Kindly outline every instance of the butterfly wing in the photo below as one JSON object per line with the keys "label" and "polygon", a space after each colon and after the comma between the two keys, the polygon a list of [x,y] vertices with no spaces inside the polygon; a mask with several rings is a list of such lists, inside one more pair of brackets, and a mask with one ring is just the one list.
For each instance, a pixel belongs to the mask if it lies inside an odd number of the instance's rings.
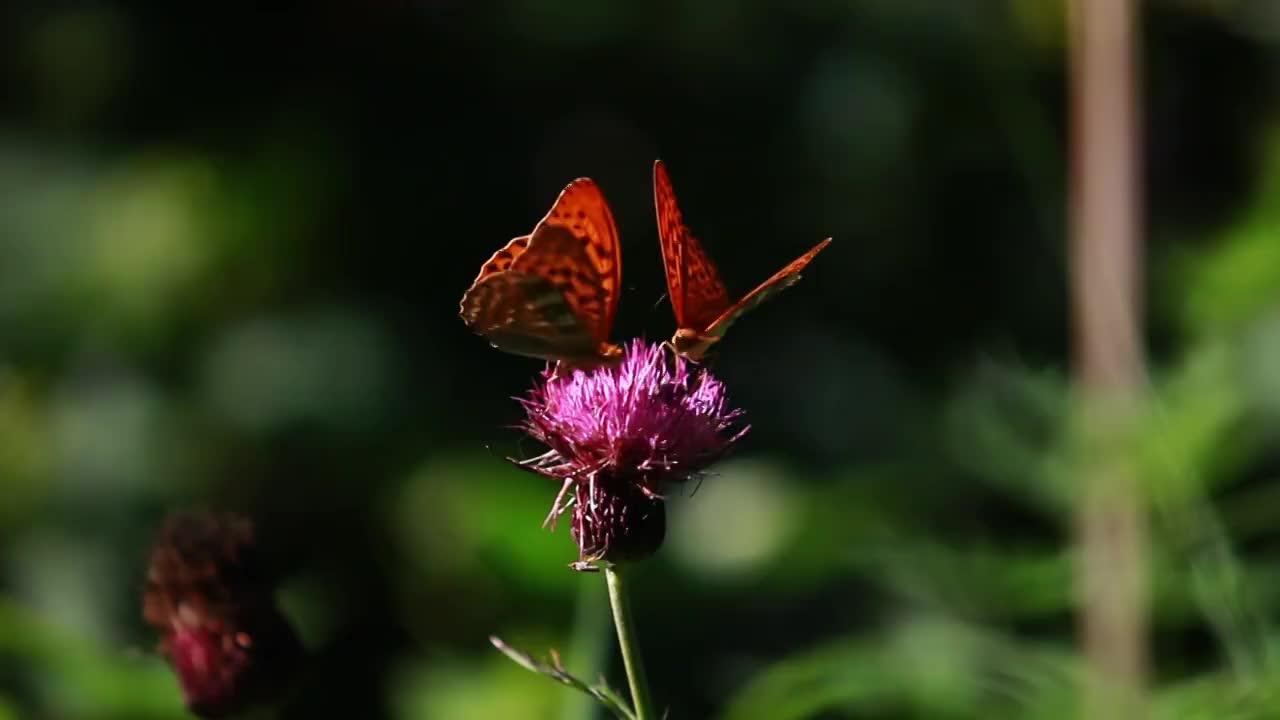
{"label": "butterfly wing", "polygon": [[515,237],[489,258],[482,267],[480,272],[473,282],[473,286],[489,275],[507,270],[513,262],[529,245],[530,235]]}
{"label": "butterfly wing", "polygon": [[768,299],[789,287],[799,280],[801,272],[832,239],[827,238],[816,245],[804,254],[780,270],[711,322],[703,333],[705,337],[718,339],[723,336],[731,324],[742,315],[758,306]]}
{"label": "butterfly wing", "polygon": [[543,278],[563,296],[564,301],[597,345],[606,344],[617,306],[621,282],[621,266],[618,236],[611,212],[598,186],[586,177],[572,182],[564,189],[547,215],[534,230],[524,251],[516,255],[509,270]]}
{"label": "butterfly wing", "polygon": [[668,290],[678,328],[701,331],[729,308],[728,293],[715,268],[697,240],[684,223],[665,167],[659,159],[654,166],[654,194],[660,242]]}
{"label": "butterfly wing", "polygon": [[617,348],[606,343],[620,291],[620,256],[617,233],[610,210],[594,181],[583,178],[569,184],[531,235],[514,238],[486,262],[461,302],[460,315],[466,324],[500,350],[520,355],[578,363],[612,356]]}
{"label": "butterfly wing", "polygon": [[684,326],[684,305],[683,254],[684,236],[689,234],[684,224],[664,164],[659,160],[655,160],[653,174],[654,198],[661,252],[669,298],[678,325]]}
{"label": "butterfly wing", "polygon": [[513,271],[500,271],[483,277],[464,294],[461,316],[466,324],[500,350],[519,355],[551,359],[588,357],[595,352],[597,345],[587,328],[559,290],[547,279],[537,275]]}

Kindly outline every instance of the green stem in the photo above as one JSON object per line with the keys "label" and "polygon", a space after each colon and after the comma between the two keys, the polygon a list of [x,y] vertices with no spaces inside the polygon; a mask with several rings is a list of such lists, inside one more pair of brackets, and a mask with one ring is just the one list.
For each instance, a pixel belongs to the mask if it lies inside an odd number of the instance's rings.
{"label": "green stem", "polygon": [[647,680],[641,658],[630,608],[621,576],[616,567],[608,567],[604,571],[619,642],[619,649],[622,655],[632,698],[636,720],[656,720],[654,713]]}

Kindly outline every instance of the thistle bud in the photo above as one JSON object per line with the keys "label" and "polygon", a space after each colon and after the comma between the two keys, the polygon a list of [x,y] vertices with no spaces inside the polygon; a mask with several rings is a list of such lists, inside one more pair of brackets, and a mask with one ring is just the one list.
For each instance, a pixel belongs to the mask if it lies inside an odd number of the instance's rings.
{"label": "thistle bud", "polygon": [[615,564],[643,559],[657,551],[664,540],[666,528],[665,504],[662,499],[649,496],[632,484],[606,482],[598,478],[596,483],[580,483],[575,489],[575,500],[571,509],[572,519],[571,532],[580,549],[580,558],[586,560],[599,560]]}

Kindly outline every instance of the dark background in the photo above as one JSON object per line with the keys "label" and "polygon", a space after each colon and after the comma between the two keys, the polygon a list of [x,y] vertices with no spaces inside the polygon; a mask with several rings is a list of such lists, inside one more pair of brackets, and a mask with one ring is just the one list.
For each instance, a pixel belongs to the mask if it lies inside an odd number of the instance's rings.
{"label": "dark background", "polygon": [[[590,718],[593,710],[565,689],[514,666],[487,645],[490,632],[535,651],[560,647],[571,670],[620,682],[598,578],[566,569],[576,553],[567,532],[538,529],[556,489],[500,460],[539,452],[515,430],[516,402],[541,365],[491,350],[457,319],[457,303],[485,258],[513,236],[528,233],[569,179],[590,175],[604,188],[620,228],[626,272],[614,339],[671,335],[652,209],[651,162],[667,162],[687,220],[734,291],[743,292],[825,236],[835,238],[797,286],[735,326],[712,365],[754,426],[739,452],[692,496],[674,499],[667,545],[633,575],[641,637],[658,698],[676,718],[1070,717],[1074,711],[1071,559],[1065,10],[1051,0],[598,3],[579,1],[325,3],[258,13],[143,5],[17,2],[0,5],[0,718],[183,718],[175,684],[138,613],[146,550],[165,511],[194,504],[236,509],[258,519],[271,558],[288,576],[280,599],[313,655],[281,718]],[[1262,0],[1144,2],[1142,59],[1151,413],[1134,445],[1156,502],[1152,553],[1154,681],[1162,718],[1273,686],[1268,622],[1280,605],[1276,537],[1280,370],[1280,9]]]}

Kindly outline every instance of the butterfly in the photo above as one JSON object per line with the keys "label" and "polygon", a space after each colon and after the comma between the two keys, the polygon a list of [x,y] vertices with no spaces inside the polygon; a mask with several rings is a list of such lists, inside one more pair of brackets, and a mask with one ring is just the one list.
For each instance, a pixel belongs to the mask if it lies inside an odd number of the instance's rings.
{"label": "butterfly", "polygon": [[701,360],[739,317],[800,279],[800,273],[831,240],[827,238],[779,271],[735,303],[730,302],[728,292],[717,271],[700,244],[684,224],[665,166],[658,159],[654,166],[654,196],[662,255],[669,295],[678,326],[669,344],[677,353],[695,361]]}
{"label": "butterfly", "polygon": [[609,206],[595,181],[581,177],[568,184],[530,235],[514,238],[487,261],[461,301],[460,315],[466,325],[501,351],[559,362],[568,367],[587,367],[620,359],[621,348],[607,341],[618,301],[621,284],[621,265],[618,235]]}

